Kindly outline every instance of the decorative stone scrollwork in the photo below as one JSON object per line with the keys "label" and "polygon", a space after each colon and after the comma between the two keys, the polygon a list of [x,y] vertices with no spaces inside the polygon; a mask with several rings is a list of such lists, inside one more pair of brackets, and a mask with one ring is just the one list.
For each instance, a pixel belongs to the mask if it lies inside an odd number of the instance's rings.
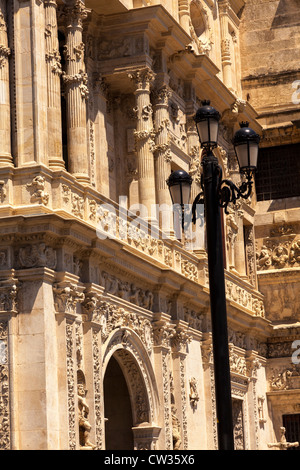
{"label": "decorative stone scrollwork", "polygon": [[69,429],[68,427],[69,441],[69,450],[76,450],[76,427],[77,425],[75,415],[75,402],[76,398],[75,391],[75,369],[73,349],[74,348],[73,325],[67,322],[66,327],[66,336],[67,368],[67,382],[68,404],[67,402],[68,409]]}
{"label": "decorative stone scrollwork", "polygon": [[148,352],[150,353],[153,345],[153,338],[151,322],[148,319],[117,306],[105,300],[103,300],[101,296],[91,292],[86,294],[84,303],[83,304],[83,312],[88,315],[88,319],[99,323],[101,327],[101,336],[103,341],[105,342],[112,332],[117,329],[125,329],[126,335],[123,334],[122,341],[126,342],[127,329],[133,330],[140,338]]}
{"label": "decorative stone scrollwork", "polygon": [[282,368],[281,369],[277,368],[273,368],[271,371],[272,374],[269,380],[269,383],[272,390],[285,390],[296,389],[300,388],[300,364],[294,364],[290,367]]}
{"label": "decorative stone scrollwork", "polygon": [[231,372],[234,372],[238,374],[246,376],[247,374],[247,366],[245,358],[240,354],[237,353],[232,345],[230,345],[229,355],[230,367]]}
{"label": "decorative stone scrollwork", "polygon": [[162,346],[166,348],[170,348],[170,342],[173,337],[176,333],[175,326],[172,325],[158,320],[153,323],[153,333],[154,345],[158,346]]}
{"label": "decorative stone scrollwork", "polygon": [[9,372],[8,343],[8,321],[1,321],[0,324],[0,450],[10,450],[10,415],[9,392]]}
{"label": "decorative stone scrollwork", "polygon": [[61,76],[62,74],[61,57],[59,51],[55,50],[54,51],[46,53],[45,56],[46,62],[50,64],[52,72],[56,75]]}
{"label": "decorative stone scrollwork", "polygon": [[155,76],[155,75],[151,69],[147,68],[143,68],[145,69],[140,69],[129,73],[128,76],[131,80],[135,82],[137,89],[148,89],[150,85],[150,83],[154,80]]}
{"label": "decorative stone scrollwork", "polygon": [[42,175],[38,175],[31,181],[33,182],[26,184],[26,188],[32,192],[31,197],[32,202],[36,202],[37,201],[40,203],[47,205],[49,201],[49,195],[45,190],[45,179]]}
{"label": "decorative stone scrollwork", "polygon": [[172,337],[171,341],[172,349],[178,351],[184,351],[186,348],[188,343],[190,343],[192,339],[191,335],[186,331],[182,329],[177,329],[175,335],[173,336]]}
{"label": "decorative stone scrollwork", "polygon": [[62,76],[64,84],[67,86],[70,86],[75,83],[79,84],[79,87],[81,95],[83,99],[88,99],[89,95],[88,82],[88,75],[82,70],[80,70],[79,73],[73,75],[69,75],[63,72]]}
{"label": "decorative stone scrollwork", "polygon": [[0,70],[6,63],[8,58],[11,54],[11,52],[10,48],[3,45],[3,44],[1,45],[0,46]]}

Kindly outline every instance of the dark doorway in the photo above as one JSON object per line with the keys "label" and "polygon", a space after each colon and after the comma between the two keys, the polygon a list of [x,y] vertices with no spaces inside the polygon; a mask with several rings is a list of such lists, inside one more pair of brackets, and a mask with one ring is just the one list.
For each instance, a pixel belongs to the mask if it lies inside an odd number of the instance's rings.
{"label": "dark doorway", "polygon": [[[300,414],[292,414],[288,415],[284,415],[282,416],[283,422],[283,426],[284,426],[286,430],[285,435],[287,442],[293,443],[294,442],[299,442],[300,444]],[[291,447],[286,450],[300,450],[300,446],[296,447]]]}
{"label": "dark doorway", "polygon": [[105,438],[106,450],[133,450],[134,448],[132,426],[133,426],[132,417],[132,413],[129,393],[127,385],[122,371],[117,361],[112,357],[109,362],[105,373],[104,382],[104,403],[106,423],[105,426]]}

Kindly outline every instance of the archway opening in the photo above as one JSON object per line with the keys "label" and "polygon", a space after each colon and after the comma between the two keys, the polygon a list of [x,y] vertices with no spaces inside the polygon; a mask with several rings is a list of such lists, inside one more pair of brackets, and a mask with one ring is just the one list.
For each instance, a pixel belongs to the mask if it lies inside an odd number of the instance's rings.
{"label": "archway opening", "polygon": [[132,411],[129,393],[126,381],[121,368],[116,359],[112,356],[107,366],[104,378],[104,404],[106,424],[105,425],[105,446],[107,450],[134,450],[134,445],[132,428],[133,426]]}

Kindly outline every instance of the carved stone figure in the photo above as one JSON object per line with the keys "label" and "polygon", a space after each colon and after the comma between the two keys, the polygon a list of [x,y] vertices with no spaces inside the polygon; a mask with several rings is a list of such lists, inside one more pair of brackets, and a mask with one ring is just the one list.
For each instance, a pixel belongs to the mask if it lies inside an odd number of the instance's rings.
{"label": "carved stone figure", "polygon": [[199,399],[199,395],[197,389],[197,382],[194,376],[190,380],[190,396],[189,394],[191,405],[195,408]]}
{"label": "carved stone figure", "polygon": [[281,432],[280,442],[272,443],[268,444],[269,449],[270,448],[274,448],[275,447],[279,450],[286,450],[289,448],[293,447],[297,447],[299,446],[299,442],[287,442],[285,435],[286,430],[285,427],[280,427],[280,434]]}
{"label": "carved stone figure", "polygon": [[95,445],[91,443],[89,439],[89,435],[91,428],[91,426],[88,420],[89,408],[85,398],[86,394],[83,384],[78,384],[78,405],[79,423],[80,443],[81,447],[89,447],[93,449],[95,448]]}
{"label": "carved stone figure", "polygon": [[180,422],[176,415],[177,410],[176,409],[174,405],[171,406],[172,418],[172,426],[173,446],[173,450],[179,450],[181,445],[181,429]]}

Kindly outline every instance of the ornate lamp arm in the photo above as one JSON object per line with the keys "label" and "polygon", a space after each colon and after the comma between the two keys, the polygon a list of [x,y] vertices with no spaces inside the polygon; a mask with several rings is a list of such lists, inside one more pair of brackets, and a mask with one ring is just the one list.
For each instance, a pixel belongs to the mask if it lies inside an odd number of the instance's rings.
{"label": "ornate lamp arm", "polygon": [[[246,181],[243,181],[240,186],[235,185],[232,181],[226,179],[222,180],[222,169],[220,165],[216,165],[214,170],[218,173],[219,181],[217,189],[219,204],[219,206],[224,208],[227,215],[229,213],[227,209],[229,203],[234,203],[240,198],[247,199],[251,194],[253,186],[253,183],[251,171],[246,172]],[[197,204],[205,204],[204,196],[204,192],[200,192],[196,197],[193,203],[192,208],[192,221],[194,225],[196,222],[196,208]],[[203,175],[201,175],[201,186],[204,190],[203,183]]]}
{"label": "ornate lamp arm", "polygon": [[222,181],[222,170],[220,166],[220,181],[218,189],[219,199],[219,205],[225,209],[225,213],[228,214],[227,206],[231,201],[234,205],[239,198],[247,199],[251,194],[253,185],[252,176],[251,172],[249,170],[246,174],[246,181],[243,181],[240,186],[236,186],[232,181],[226,179]]}

